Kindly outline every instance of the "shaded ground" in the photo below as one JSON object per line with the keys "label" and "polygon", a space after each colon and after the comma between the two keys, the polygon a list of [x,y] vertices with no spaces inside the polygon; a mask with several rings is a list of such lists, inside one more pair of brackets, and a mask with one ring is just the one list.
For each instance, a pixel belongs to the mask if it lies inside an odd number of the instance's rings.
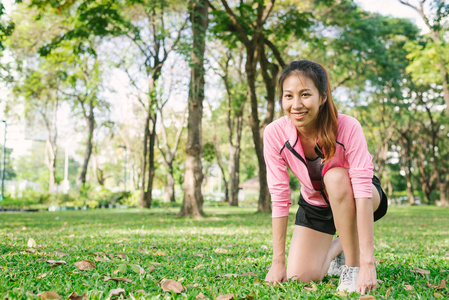
{"label": "shaded ground", "polygon": [[[349,298],[358,299],[361,295],[353,294],[342,297],[336,293],[337,279],[326,277],[322,283],[307,285],[291,281],[275,287],[262,283],[271,261],[271,217],[266,214],[254,214],[254,208],[206,208],[208,216],[203,221],[176,218],[177,208],[168,209],[140,210],[104,210],[0,214],[0,298],[21,299],[36,299],[37,294],[46,291],[55,291],[65,300],[73,292],[84,294],[90,299],[106,299],[112,289],[123,288],[126,292],[117,298],[129,298],[131,294],[138,299],[166,298],[193,299],[201,292],[207,297],[213,299],[220,295],[233,294],[236,299],[304,299]],[[382,281],[375,295],[376,299],[444,299],[449,297],[449,289],[443,285],[444,280],[449,278],[449,209],[430,207],[392,207],[384,219],[375,224],[375,252],[377,263],[378,278]],[[165,278],[178,281],[187,289],[181,295],[161,290],[161,280]],[[74,264],[82,260],[90,260],[96,264],[96,269],[81,271]],[[133,282],[105,281],[105,276],[126,278]],[[295,208],[290,213],[289,237],[292,231]],[[30,238],[35,239],[34,254],[27,245]],[[63,260],[67,264],[55,266],[47,260]]]}

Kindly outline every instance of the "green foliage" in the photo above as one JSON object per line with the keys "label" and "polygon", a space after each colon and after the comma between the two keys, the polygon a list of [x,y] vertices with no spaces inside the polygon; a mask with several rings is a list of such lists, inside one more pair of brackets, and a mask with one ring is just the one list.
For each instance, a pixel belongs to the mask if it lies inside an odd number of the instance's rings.
{"label": "green foliage", "polygon": [[[64,299],[74,291],[93,300],[106,298],[112,289],[124,288],[126,298],[131,293],[137,298],[149,299],[158,297],[178,299],[193,299],[201,292],[210,299],[230,293],[237,299],[251,297],[258,299],[359,299],[360,295],[355,293],[342,297],[336,294],[337,281],[327,276],[322,282],[309,284],[318,290],[312,291],[305,288],[306,284],[291,281],[275,286],[262,283],[272,260],[271,219],[268,214],[255,214],[255,208],[206,208],[207,217],[202,220],[176,218],[177,209],[167,208],[147,210],[96,210],[3,214],[2,219],[0,251],[0,277],[0,297],[14,299],[35,299],[38,292],[55,291]],[[441,289],[431,288],[428,284],[439,285],[445,277],[445,270],[449,270],[449,262],[446,258],[448,244],[446,231],[449,225],[449,210],[432,207],[391,207],[387,215],[375,225],[375,252],[377,275],[379,280],[377,291],[372,295],[378,299],[434,299],[437,292],[444,298],[448,296],[448,286]],[[179,281],[186,289],[181,295],[162,291],[160,282],[163,278]],[[95,261],[96,269],[81,272],[73,264],[82,260]],[[28,238],[33,238],[39,246],[34,253],[26,253]],[[104,276],[126,278],[132,282],[105,281]],[[67,264],[52,267],[47,260],[64,260]],[[291,241],[293,226],[288,226],[287,245]],[[293,224],[295,215],[292,207],[288,224]],[[420,275],[415,268],[428,270],[429,274]],[[411,291],[406,289],[406,284],[414,287]],[[143,275],[138,267],[145,269]]]}
{"label": "green foliage", "polygon": [[211,163],[215,158],[215,154],[214,147],[213,143],[209,142],[208,142],[203,145],[203,158],[206,162]]}
{"label": "green foliage", "polygon": [[434,83],[439,84],[443,83],[439,71],[439,67],[441,60],[447,62],[446,69],[449,70],[449,44],[442,41],[436,43],[428,38],[426,38],[421,41],[409,41],[403,46],[408,52],[407,58],[410,60],[410,64],[407,68],[407,72],[411,73],[413,79],[418,85],[423,84],[425,85]]}
{"label": "green foliage", "polygon": [[11,35],[15,27],[14,23],[10,21],[4,21],[5,9],[4,5],[0,2],[0,56],[5,48],[4,43],[7,38],[7,37]]}
{"label": "green foliage", "polygon": [[[13,167],[13,162],[11,158],[11,154],[13,150],[12,148],[6,148],[5,151],[5,155],[4,159],[5,163],[4,179],[7,180],[11,180],[15,178],[16,177],[16,173]],[[4,160],[3,159],[3,145],[0,144],[0,159]],[[2,171],[1,169],[0,172]],[[1,161],[0,163],[1,165]],[[1,177],[1,173],[0,175]]]}

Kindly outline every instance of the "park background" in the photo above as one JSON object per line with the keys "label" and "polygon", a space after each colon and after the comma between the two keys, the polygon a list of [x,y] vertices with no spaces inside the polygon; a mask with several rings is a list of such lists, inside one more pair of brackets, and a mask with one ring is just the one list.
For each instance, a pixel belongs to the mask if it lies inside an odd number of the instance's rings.
{"label": "park background", "polygon": [[[257,205],[258,211],[270,211],[261,139],[265,126],[283,114],[275,90],[277,73],[289,62],[296,59],[307,59],[320,62],[329,69],[334,98],[339,111],[356,117],[362,123],[376,171],[390,199],[396,202],[414,204],[448,205],[449,182],[448,117],[448,9],[445,1],[389,1],[379,2],[327,1],[231,2],[226,7],[219,1],[211,1],[209,9],[196,21],[189,18],[188,4],[184,1],[36,1],[8,2],[7,10],[2,9],[1,105],[6,144],[4,159],[4,187],[2,207],[19,208],[134,206],[149,207],[166,203],[179,206],[187,201],[197,208],[185,213],[199,215],[204,201]],[[377,5],[377,10],[413,17],[399,18],[366,10]],[[291,190],[298,191],[299,183],[292,179]]]}
{"label": "park background", "polygon": [[[374,296],[379,299],[443,299],[448,297],[449,243],[449,194],[448,167],[449,163],[448,4],[442,0],[378,1],[322,0],[311,1],[141,0],[28,0],[0,2],[0,106],[2,158],[2,211],[0,218],[0,296],[10,299],[46,299],[60,296],[71,299],[153,298],[224,299],[297,299],[358,298],[360,296],[336,294],[337,278],[326,277],[322,282],[309,284],[290,282],[275,286],[262,282],[271,262],[270,203],[266,182],[261,139],[266,124],[283,115],[276,91],[276,75],[291,60],[308,59],[322,63],[329,70],[335,102],[339,110],[361,121],[377,173],[392,204],[387,215],[375,225],[375,248],[379,287]],[[298,198],[299,183],[291,177],[292,203]]]}

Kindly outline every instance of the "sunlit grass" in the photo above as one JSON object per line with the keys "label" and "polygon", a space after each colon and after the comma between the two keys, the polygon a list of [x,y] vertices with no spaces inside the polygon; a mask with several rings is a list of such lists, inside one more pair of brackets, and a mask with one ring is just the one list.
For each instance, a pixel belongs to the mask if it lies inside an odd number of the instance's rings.
{"label": "sunlit grass", "polygon": [[[146,210],[101,210],[25,213],[4,213],[0,215],[0,297],[14,299],[35,299],[38,292],[55,291],[65,300],[70,293],[86,294],[89,299],[106,299],[112,289],[123,288],[126,292],[117,298],[128,298],[131,292],[138,299],[164,298],[193,299],[201,292],[207,297],[213,299],[220,295],[233,294],[235,299],[304,299],[349,298],[358,299],[361,295],[354,294],[343,297],[336,294],[337,280],[326,277],[321,283],[316,284],[317,291],[306,291],[303,283],[289,282],[275,287],[262,283],[271,261],[271,219],[269,214],[256,214],[254,208],[206,208],[207,217],[202,220],[176,218],[177,208]],[[375,250],[377,262],[378,279],[382,280],[375,295],[377,299],[421,299],[448,298],[449,288],[435,289],[426,284],[438,285],[449,276],[449,210],[435,207],[392,207],[384,219],[375,224]],[[163,278],[177,280],[187,289],[181,294],[164,292],[160,286]],[[95,262],[96,268],[88,271],[79,271],[73,263],[86,259]],[[94,261],[98,252],[109,254],[125,254],[126,258],[115,257],[100,261]],[[33,238],[39,246],[34,254],[25,252],[29,238]],[[104,281],[104,276],[129,278],[132,283]],[[67,264],[53,267],[47,260],[64,260]],[[131,265],[140,265],[145,271],[144,275],[132,270]],[[293,228],[294,208],[290,213],[289,237]],[[430,275],[412,271],[416,268],[428,270]],[[57,251],[68,254],[59,258]]]}

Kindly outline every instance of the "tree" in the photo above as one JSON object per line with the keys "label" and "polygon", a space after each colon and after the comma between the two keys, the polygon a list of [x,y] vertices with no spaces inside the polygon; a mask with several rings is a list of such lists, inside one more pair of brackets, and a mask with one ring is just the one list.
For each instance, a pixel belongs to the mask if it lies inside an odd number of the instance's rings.
{"label": "tree", "polygon": [[46,132],[46,143],[45,162],[49,171],[49,178],[48,189],[49,193],[55,193],[57,186],[55,172],[56,172],[58,147],[57,140],[58,136],[57,121],[58,110],[63,96],[59,90],[62,88],[60,79],[63,74],[56,64],[43,62],[40,66],[39,70],[32,71],[25,80],[23,84],[17,83],[14,89],[16,95],[23,95],[25,102],[25,117],[29,119],[35,119],[43,121]]}
{"label": "tree", "polygon": [[[167,100],[158,105],[158,110],[160,115],[160,119],[162,124],[162,141],[158,136],[157,139],[158,147],[162,155],[163,162],[167,169],[167,182],[165,190],[166,190],[166,199],[170,202],[176,202],[175,197],[175,187],[174,168],[173,164],[177,153],[179,144],[181,139],[181,135],[185,126],[185,120],[186,112],[182,112],[182,117],[180,122],[177,116],[175,120],[171,119],[169,122],[177,127],[174,136],[173,146],[170,147],[166,126],[164,124],[165,119],[164,114],[164,107],[167,103],[170,97],[168,95]],[[172,90],[172,87],[169,88]]]}
{"label": "tree", "polygon": [[190,3],[190,13],[193,43],[190,59],[191,75],[189,87],[188,114],[188,138],[186,148],[185,175],[184,182],[185,186],[183,202],[179,215],[182,216],[192,216],[198,218],[204,215],[203,208],[203,197],[201,189],[203,179],[201,158],[202,154],[202,121],[204,90],[204,59],[206,35],[208,24],[208,5],[206,0],[192,0]]}
{"label": "tree", "polygon": [[[15,78],[13,86],[13,91],[17,99],[10,99],[6,109],[11,109],[19,103],[24,106],[24,115],[19,117],[32,121],[37,125],[42,124],[46,134],[46,141],[45,162],[49,171],[48,186],[48,192],[54,193],[57,187],[56,174],[58,147],[58,134],[57,121],[58,111],[63,98],[62,90],[67,86],[66,81],[67,77],[65,64],[67,57],[64,50],[55,51],[55,55],[46,57],[40,56],[36,50],[60,31],[56,24],[62,20],[57,17],[53,19],[47,15],[48,21],[44,18],[31,27],[26,25],[30,22],[34,22],[37,17],[36,11],[22,5],[11,16],[12,20],[20,20],[19,24],[6,43],[11,55],[16,61],[14,70]],[[34,43],[28,42],[34,38],[43,38]]]}
{"label": "tree", "polygon": [[[177,48],[186,23],[181,17],[182,24],[176,24],[179,20],[179,16],[168,15],[168,12],[174,12],[174,4],[164,0],[157,1],[144,1],[144,3],[133,3],[133,8],[130,12],[134,22],[130,28],[125,31],[125,35],[138,50],[139,62],[141,65],[137,68],[143,71],[147,86],[142,88],[139,83],[139,78],[132,74],[129,67],[123,62],[122,66],[127,73],[133,86],[139,91],[138,100],[142,107],[145,117],[144,127],[143,132],[140,187],[141,191],[140,200],[140,206],[150,208],[152,201],[152,189],[155,171],[155,165],[154,160],[155,154],[157,117],[161,107],[158,106],[158,84],[164,65],[172,51]],[[167,16],[172,16],[172,23],[167,25]],[[172,35],[170,31],[177,26],[176,34]],[[151,34],[146,34],[148,29]],[[133,62],[136,57],[132,57]]]}
{"label": "tree", "polygon": [[[228,147],[228,157],[226,161],[222,156],[220,148],[218,143],[219,139],[217,136],[218,129],[214,129],[213,140],[217,161],[221,170],[225,188],[225,200],[231,206],[238,206],[238,197],[240,177],[240,162],[241,140],[243,131],[245,107],[248,96],[246,81],[246,77],[243,71],[244,57],[244,47],[229,48],[224,42],[218,52],[216,47],[215,51],[219,57],[216,59],[218,66],[216,73],[221,77],[225,90],[225,101],[214,115],[214,120],[220,120],[220,115],[225,115],[224,125],[227,131],[225,141]],[[227,171],[230,180],[226,180],[226,175],[224,161],[228,166]]]}
{"label": "tree", "polygon": [[[449,116],[449,96],[448,71],[448,58],[444,55],[449,52],[449,48],[444,36],[448,29],[446,20],[449,14],[449,4],[445,4],[445,0],[433,0],[429,5],[431,12],[426,13],[424,7],[427,0],[420,0],[418,5],[412,5],[409,1],[399,0],[399,2],[411,8],[417,12],[423,20],[430,32],[432,43],[428,43],[425,48],[425,50],[429,56],[422,54],[418,56],[413,56],[416,60],[411,63],[410,68],[411,69],[422,67],[422,63],[428,66],[423,67],[429,71],[432,69],[438,72],[440,76],[439,81],[442,85],[444,102],[446,106],[446,115]],[[415,74],[416,78],[424,79],[425,80],[427,76],[423,76]],[[428,63],[433,60],[434,63]]]}
{"label": "tree", "polygon": [[[264,60],[263,48],[265,39],[263,28],[272,11],[275,0],[271,0],[266,7],[263,0],[254,1],[257,5],[257,12],[254,22],[251,24],[245,20],[243,15],[238,15],[231,8],[226,0],[221,0],[225,13],[229,19],[224,21],[233,27],[231,30],[235,32],[238,37],[240,42],[245,46],[246,54],[246,61],[245,66],[248,88],[248,95],[250,100],[251,110],[251,115],[249,121],[252,130],[254,143],[259,167],[259,176],[260,192],[258,204],[258,212],[264,212],[271,211],[270,199],[266,177],[266,168],[263,153],[263,144],[262,140],[264,128],[273,120],[274,112],[274,98],[266,97],[269,103],[265,119],[261,127],[259,116],[259,109],[258,98],[256,90],[256,70],[260,59]],[[247,13],[252,8],[247,4],[240,1],[240,5],[236,10],[240,12]],[[216,11],[212,4],[209,4],[217,14],[223,15],[220,11]],[[255,17],[251,14],[250,17]]]}

